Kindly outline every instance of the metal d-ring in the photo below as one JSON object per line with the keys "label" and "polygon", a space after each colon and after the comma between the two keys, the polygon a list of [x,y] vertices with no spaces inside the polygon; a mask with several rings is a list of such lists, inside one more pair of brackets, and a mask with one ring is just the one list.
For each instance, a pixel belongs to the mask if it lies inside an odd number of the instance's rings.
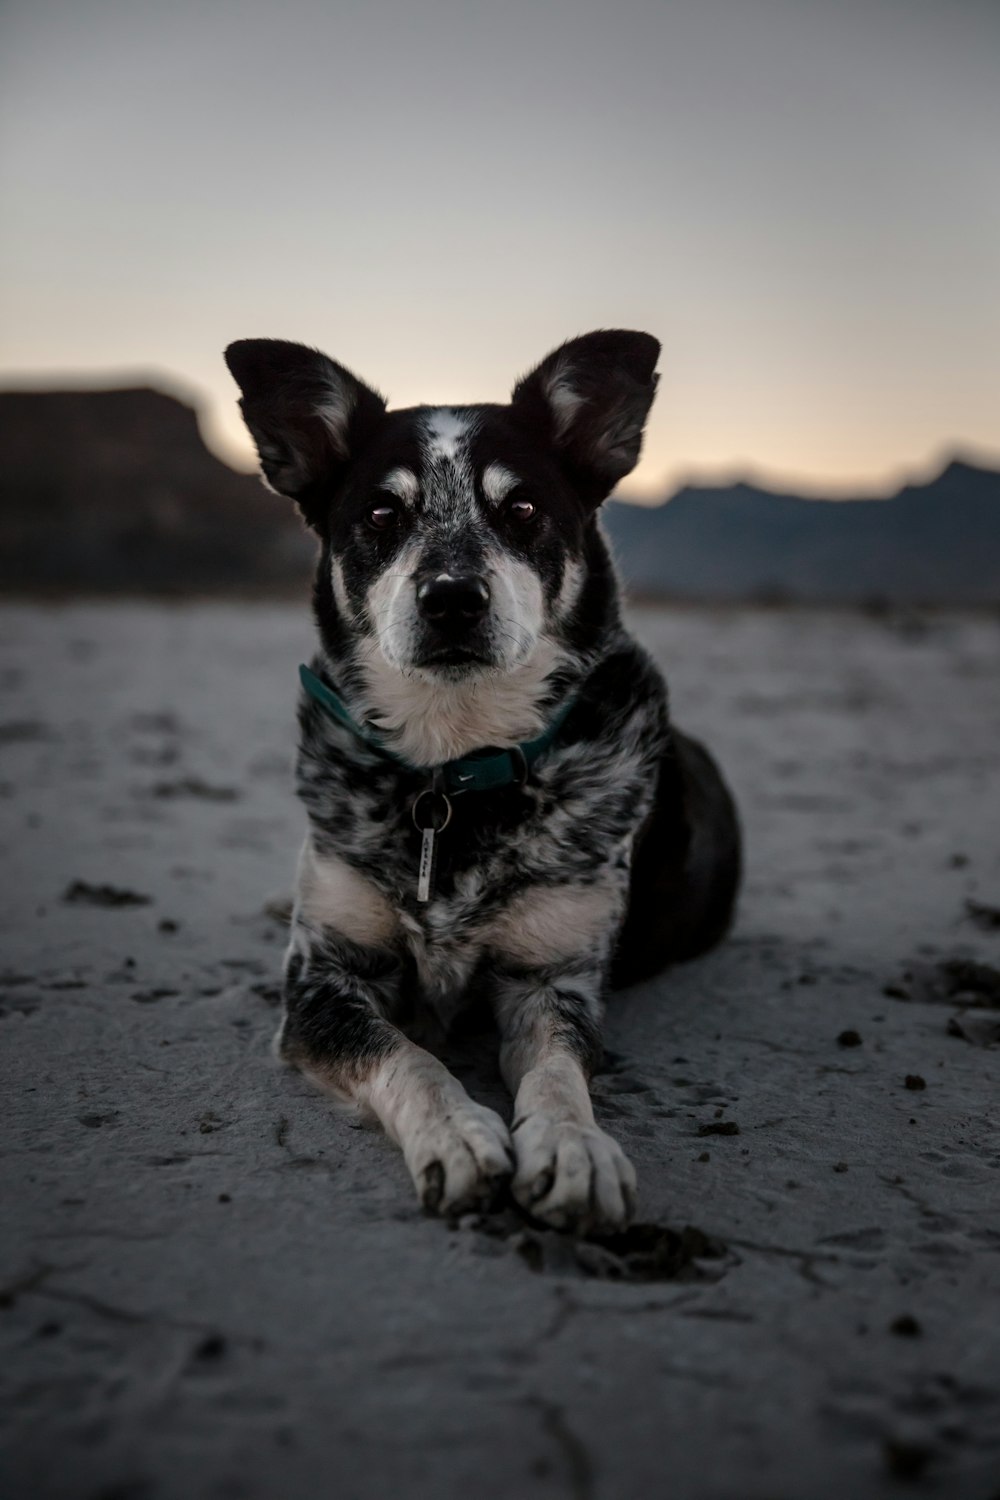
{"label": "metal d-ring", "polygon": [[[420,831],[432,830],[436,836],[446,829],[451,820],[453,810],[451,801],[444,792],[431,788],[427,788],[419,793],[412,806],[411,813],[415,827]],[[432,822],[425,824],[418,819],[418,810],[425,798],[440,798],[444,805],[445,811],[444,821],[436,828]]]}

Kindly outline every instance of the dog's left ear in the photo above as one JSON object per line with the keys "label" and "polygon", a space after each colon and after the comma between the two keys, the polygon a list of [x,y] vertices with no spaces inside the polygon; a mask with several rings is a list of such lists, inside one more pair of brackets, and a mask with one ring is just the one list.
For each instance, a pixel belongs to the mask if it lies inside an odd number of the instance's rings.
{"label": "dog's left ear", "polygon": [[242,393],[241,412],[257,447],[264,479],[272,490],[295,499],[309,525],[320,526],[329,504],[332,488],[374,431],[385,412],[385,400],[355,376],[316,349],[280,340],[241,340],[227,347],[224,358]]}
{"label": "dog's left ear", "polygon": [[638,462],[644,424],[655,394],[657,378],[654,372],[660,349],[659,341],[647,333],[624,330],[603,330],[585,335],[563,344],[517,384],[512,395],[512,409],[542,432],[570,468],[588,500],[597,505]]}

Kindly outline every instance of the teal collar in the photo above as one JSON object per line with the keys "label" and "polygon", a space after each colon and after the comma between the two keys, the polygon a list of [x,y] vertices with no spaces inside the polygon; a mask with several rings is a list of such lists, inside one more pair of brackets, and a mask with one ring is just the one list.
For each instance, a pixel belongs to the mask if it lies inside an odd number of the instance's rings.
{"label": "teal collar", "polygon": [[[524,783],[533,766],[554,742],[573,705],[574,698],[570,697],[560,708],[546,730],[536,738],[508,749],[484,749],[447,763],[435,769],[435,781],[441,790],[453,796],[468,791],[486,791]],[[299,667],[299,676],[303,689],[336,720],[383,755],[410,772],[417,773],[422,769],[412,765],[388,747],[376,732],[354,721],[340,697],[306,666]]]}

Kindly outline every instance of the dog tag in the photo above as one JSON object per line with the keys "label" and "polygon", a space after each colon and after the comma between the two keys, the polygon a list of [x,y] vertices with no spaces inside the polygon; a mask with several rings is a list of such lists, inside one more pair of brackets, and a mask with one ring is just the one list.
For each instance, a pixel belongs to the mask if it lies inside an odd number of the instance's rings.
{"label": "dog tag", "polygon": [[442,792],[430,789],[420,792],[413,805],[412,813],[414,824],[422,834],[417,886],[417,900],[421,903],[429,902],[432,893],[436,851],[436,840],[439,834],[444,831],[451,819],[452,807],[449,798]]}

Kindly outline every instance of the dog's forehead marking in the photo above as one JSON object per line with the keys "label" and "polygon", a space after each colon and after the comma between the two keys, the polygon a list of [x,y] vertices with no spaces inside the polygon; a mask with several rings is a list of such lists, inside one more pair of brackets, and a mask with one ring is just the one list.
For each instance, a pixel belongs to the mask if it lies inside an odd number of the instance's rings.
{"label": "dog's forehead marking", "polygon": [[385,490],[406,504],[413,505],[419,496],[419,483],[415,474],[407,468],[401,466],[397,466],[384,476],[380,483],[379,488]]}
{"label": "dog's forehead marking", "polygon": [[467,415],[450,408],[439,408],[429,412],[425,420],[425,454],[430,461],[456,461],[463,457],[465,444],[472,431],[472,421]]}
{"label": "dog's forehead marking", "polygon": [[497,505],[520,483],[519,477],[501,463],[495,461],[488,464],[483,472],[482,479],[483,494],[489,503]]}
{"label": "dog's forehead marking", "polygon": [[475,484],[469,449],[477,424],[475,413],[451,408],[430,409],[423,417],[422,466],[422,491],[427,513],[434,522],[451,528],[468,526],[475,518]]}

